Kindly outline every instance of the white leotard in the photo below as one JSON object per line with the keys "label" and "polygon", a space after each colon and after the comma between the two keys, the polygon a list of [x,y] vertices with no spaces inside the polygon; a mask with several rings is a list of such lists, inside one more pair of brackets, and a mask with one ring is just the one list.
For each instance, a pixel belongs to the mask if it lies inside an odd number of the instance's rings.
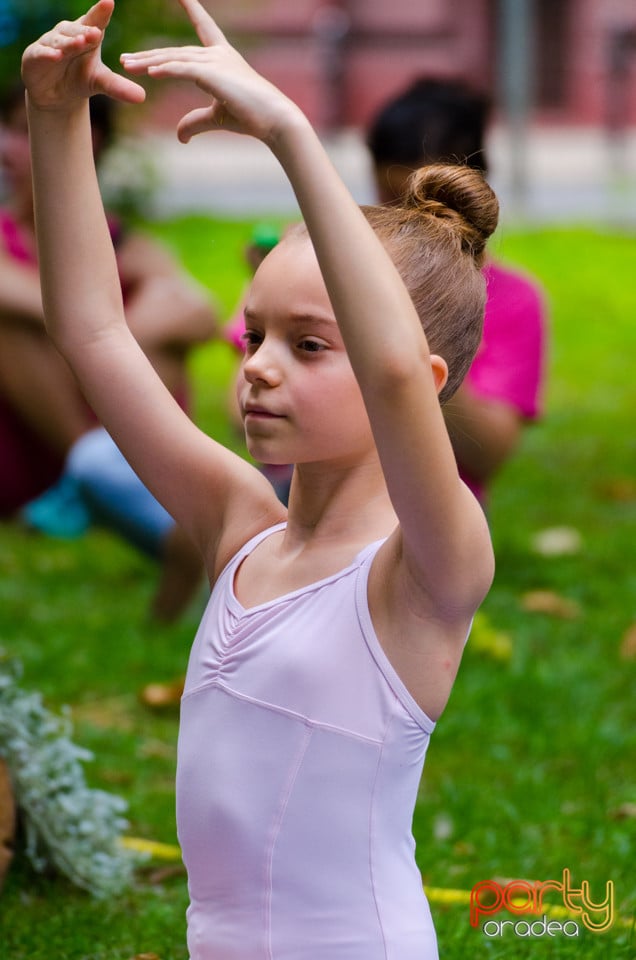
{"label": "white leotard", "polygon": [[249,609],[242,608],[232,588],[239,564],[257,544],[284,524],[262,532],[245,545],[227,566],[215,586],[192,648],[183,699],[177,777],[178,831],[189,879],[188,944],[192,960],[434,960],[438,956],[434,930],[415,859],[411,822],[425,754],[434,724],[415,702],[391,666],[374,633],[367,603],[367,575],[380,542],[367,546],[349,567],[320,581]]}

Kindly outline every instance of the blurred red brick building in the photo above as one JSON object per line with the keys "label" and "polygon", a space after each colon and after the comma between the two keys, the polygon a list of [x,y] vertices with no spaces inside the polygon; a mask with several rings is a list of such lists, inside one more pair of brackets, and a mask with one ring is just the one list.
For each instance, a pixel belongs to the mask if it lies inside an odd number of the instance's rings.
{"label": "blurred red brick building", "polygon": [[[251,62],[295,99],[319,127],[364,125],[379,105],[418,74],[458,75],[495,94],[499,88],[502,45],[501,19],[504,0],[214,0],[209,6],[224,29],[237,40]],[[527,0],[532,26],[526,41],[533,62],[531,98],[534,120],[571,125],[602,125],[609,122],[636,124],[636,0]]]}
{"label": "blurred red brick building", "polygon": [[[214,0],[214,12],[226,30],[239,34],[252,63],[296,98],[317,124],[364,124],[381,102],[420,73],[459,74],[494,92],[497,88],[500,57],[502,0]],[[540,119],[570,124],[601,124],[612,109],[625,111],[631,123],[636,122],[636,0],[530,0],[534,36],[528,36],[535,62],[534,105]]]}

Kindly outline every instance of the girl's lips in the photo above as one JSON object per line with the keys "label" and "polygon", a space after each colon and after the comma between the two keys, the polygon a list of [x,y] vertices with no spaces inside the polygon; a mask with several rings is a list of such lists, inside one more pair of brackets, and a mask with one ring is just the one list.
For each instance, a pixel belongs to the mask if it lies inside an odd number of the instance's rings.
{"label": "girl's lips", "polygon": [[247,408],[245,411],[245,417],[248,417],[264,419],[270,419],[281,418],[283,415],[272,412],[262,408],[258,408]]}

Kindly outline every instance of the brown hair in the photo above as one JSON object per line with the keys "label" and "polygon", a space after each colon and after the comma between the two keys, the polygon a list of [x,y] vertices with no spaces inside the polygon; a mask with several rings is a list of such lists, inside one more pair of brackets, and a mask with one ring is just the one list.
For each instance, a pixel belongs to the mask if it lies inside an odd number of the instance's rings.
{"label": "brown hair", "polygon": [[[497,198],[480,171],[461,165],[432,164],[421,168],[412,174],[400,204],[361,207],[364,215],[386,248],[405,283],[425,332],[431,352],[442,356],[448,367],[448,379],[438,398],[442,404],[453,395],[466,375],[481,341],[486,295],[485,280],[481,272],[485,259],[486,242],[497,226],[499,207]],[[300,223],[286,230],[284,238],[306,235],[306,226]]]}
{"label": "brown hair", "polygon": [[499,208],[496,196],[480,172],[465,166],[435,164],[418,169],[410,178],[401,205],[365,207],[363,211],[368,221],[385,245],[406,285],[426,334],[431,352],[443,357],[449,368],[448,380],[440,394],[440,404],[449,399],[460,385],[468,370],[481,340],[486,292],[482,270],[487,240],[496,228]]}

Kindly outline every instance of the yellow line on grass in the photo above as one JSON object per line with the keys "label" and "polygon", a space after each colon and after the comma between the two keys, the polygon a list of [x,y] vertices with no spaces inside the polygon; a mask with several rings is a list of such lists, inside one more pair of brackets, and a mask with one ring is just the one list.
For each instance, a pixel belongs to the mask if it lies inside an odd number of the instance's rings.
{"label": "yellow line on grass", "polygon": [[[142,853],[159,860],[176,861],[181,861],[181,851],[179,846],[175,844],[168,844],[146,839],[131,837],[123,837],[120,842],[123,847],[134,852]],[[470,905],[471,899],[471,891],[447,888],[432,887],[425,885],[424,890],[430,903],[442,906],[447,905]],[[556,918],[575,918],[580,915],[560,905],[554,904],[543,904],[542,909],[546,916]],[[623,926],[632,926],[635,921],[624,918],[616,918],[616,922]],[[513,904],[524,905],[523,898],[512,900]]]}

